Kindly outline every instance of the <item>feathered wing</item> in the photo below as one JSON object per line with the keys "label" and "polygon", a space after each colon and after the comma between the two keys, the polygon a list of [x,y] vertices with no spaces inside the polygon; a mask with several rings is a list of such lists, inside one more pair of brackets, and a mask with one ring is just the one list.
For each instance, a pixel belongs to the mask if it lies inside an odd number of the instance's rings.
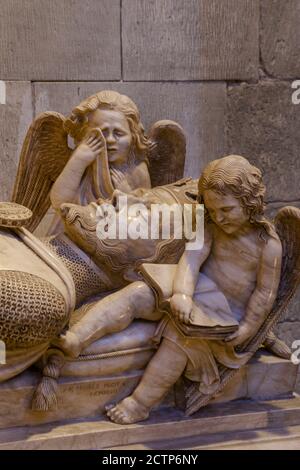
{"label": "feathered wing", "polygon": [[153,124],[148,134],[150,142],[149,153],[149,169],[152,187],[166,185],[175,182],[183,177],[186,152],[186,139],[182,127],[176,122],[168,120],[162,120]]}
{"label": "feathered wing", "polygon": [[290,298],[294,295],[300,282],[300,209],[292,206],[286,206],[279,211],[275,219],[275,226],[282,243],[283,253],[281,278],[277,298],[273,310],[280,310],[287,297]]}
{"label": "feathered wing", "polygon": [[50,206],[50,198],[49,193],[54,182],[61,173],[71,154],[71,149],[68,147],[67,134],[64,130],[63,126],[65,119],[64,115],[54,112],[46,112],[39,115],[32,123],[27,133],[22,149],[16,178],[13,192],[12,201],[27,207],[33,212],[33,216],[27,227],[31,232],[36,228],[46,213]]}
{"label": "feathered wing", "polygon": [[[291,206],[287,206],[279,210],[275,220],[275,226],[282,243],[283,251],[282,266],[280,283],[276,299],[272,310],[255,336],[250,340],[246,342],[238,348],[238,352],[249,352],[250,355],[255,353],[264,341],[267,335],[286,312],[289,304],[295,294],[300,283],[300,209]],[[204,406],[218,393],[222,391],[226,385],[238,371],[238,369],[233,370],[222,366],[219,370],[221,381],[217,390],[211,395],[204,395],[200,393],[197,384],[192,384],[189,388],[186,395],[187,401],[186,414],[191,415]]]}

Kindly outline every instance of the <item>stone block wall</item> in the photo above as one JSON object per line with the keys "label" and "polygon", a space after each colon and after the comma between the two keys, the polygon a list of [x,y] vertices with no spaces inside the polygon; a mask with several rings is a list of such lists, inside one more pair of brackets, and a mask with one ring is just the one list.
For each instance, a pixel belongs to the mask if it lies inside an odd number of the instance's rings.
{"label": "stone block wall", "polygon": [[[38,0],[0,0],[0,200],[9,200],[16,171],[21,146],[27,129],[34,116],[45,110],[53,110],[68,114],[83,98],[102,89],[115,89],[131,96],[139,107],[146,130],[154,120],[165,118],[177,120],[185,129],[188,143],[185,173],[196,177],[208,161],[232,152],[244,155],[263,170],[268,190],[267,197],[269,214],[273,215],[279,207],[289,204],[300,206],[300,189],[298,181],[300,174],[299,146],[300,106],[292,104],[292,82],[300,77],[300,0]],[[300,293],[291,306],[287,320],[280,324],[279,333],[290,345],[294,339],[300,339]]]}

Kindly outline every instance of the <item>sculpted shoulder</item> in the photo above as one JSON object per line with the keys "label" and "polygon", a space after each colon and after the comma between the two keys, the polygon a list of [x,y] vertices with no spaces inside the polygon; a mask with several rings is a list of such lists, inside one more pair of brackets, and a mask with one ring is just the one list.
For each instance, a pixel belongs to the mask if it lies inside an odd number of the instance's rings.
{"label": "sculpted shoulder", "polygon": [[268,263],[273,263],[276,259],[281,260],[282,256],[282,244],[277,234],[276,238],[274,237],[269,237],[267,241],[263,246],[262,255],[265,261],[270,262]]}

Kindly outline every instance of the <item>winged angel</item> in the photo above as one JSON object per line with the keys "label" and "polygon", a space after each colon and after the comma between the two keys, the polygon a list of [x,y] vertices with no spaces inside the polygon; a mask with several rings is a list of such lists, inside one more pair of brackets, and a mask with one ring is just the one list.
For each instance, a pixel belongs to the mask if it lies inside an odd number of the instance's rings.
{"label": "winged angel", "polygon": [[[13,203],[2,205],[0,216],[0,242],[2,250],[1,269],[0,337],[7,345],[7,363],[1,367],[0,381],[6,380],[18,374],[42,357],[52,343],[68,325],[102,301],[97,297],[115,290],[127,294],[114,297],[116,302],[130,301],[130,289],[140,290],[142,303],[145,283],[137,280],[140,266],[143,262],[158,263],[177,263],[184,249],[184,241],[172,238],[168,240],[100,240],[96,234],[96,206],[106,199],[113,201],[115,188],[129,194],[133,202],[141,201],[149,206],[152,202],[177,203],[196,203],[198,182],[190,179],[177,181],[182,177],[185,157],[185,139],[181,126],[171,121],[160,121],[152,126],[146,139],[136,106],[129,98],[110,91],[103,91],[89,98],[79,105],[68,118],[53,112],[41,114],[33,123],[29,130],[24,143],[14,190]],[[284,247],[281,280],[275,306],[255,337],[245,348],[253,354],[263,342],[280,355],[289,355],[287,348],[270,332],[285,310],[296,288],[299,278],[300,251],[299,247],[300,219],[298,210],[293,207],[281,210],[274,222]],[[39,409],[48,409],[54,396],[49,391],[65,365],[57,351],[45,365],[43,380],[35,398],[34,406]],[[65,223],[65,233],[39,240],[31,233],[39,224],[52,203]],[[191,387],[189,414],[210,400],[211,396],[200,397]],[[225,368],[220,371],[221,389],[235,372]],[[74,138],[75,149],[69,149],[68,137]],[[112,296],[106,311],[113,311]],[[23,226],[27,220],[27,229]]]}
{"label": "winged angel", "polygon": [[[140,120],[140,114],[134,102],[126,96],[113,91],[101,91],[85,100],[76,107],[68,118],[58,113],[48,112],[41,114],[32,124],[27,134],[23,147],[13,196],[13,200],[31,209],[33,216],[28,228],[33,231],[38,225],[52,202],[54,209],[59,210],[62,203],[75,202],[84,205],[97,200],[111,197],[115,188],[127,193],[137,188],[149,188],[173,182],[182,177],[185,158],[185,139],[182,128],[174,121],[159,121],[152,126],[147,138]],[[74,152],[68,145],[69,136],[74,140],[75,148]]]}
{"label": "winged angel", "polygon": [[[62,219],[67,217],[60,209],[61,203],[78,203],[77,210],[86,207],[89,212],[96,205],[112,198],[116,190],[130,194],[134,203],[138,198],[176,202],[178,190],[183,198],[187,199],[183,190],[192,183],[184,181],[177,186],[170,184],[182,178],[185,158],[185,136],[180,125],[172,121],[159,121],[152,126],[147,137],[142,126],[138,109],[131,99],[114,91],[103,91],[88,98],[75,108],[68,118],[56,112],[45,112],[36,118],[29,129],[23,145],[13,195],[13,203],[3,203],[0,208],[0,242],[2,249],[0,275],[1,279],[0,338],[5,342],[7,350],[7,363],[1,367],[0,381],[8,379],[21,372],[37,360],[47,349],[50,343],[66,326],[72,313],[90,299],[127,285],[136,274],[140,263],[143,259],[176,262],[179,256],[164,248],[165,243],[158,240],[150,241],[124,240],[124,244],[111,240],[103,245],[102,254],[94,261],[90,251],[95,249],[95,241],[84,236],[80,249],[77,237],[74,242],[66,232],[44,238],[42,242],[32,234],[41,221],[52,203]],[[151,187],[167,185],[167,190],[153,194]],[[122,270],[119,265],[122,249],[124,253]],[[74,149],[69,148],[70,137],[74,142]],[[116,258],[111,261],[110,253]]]}

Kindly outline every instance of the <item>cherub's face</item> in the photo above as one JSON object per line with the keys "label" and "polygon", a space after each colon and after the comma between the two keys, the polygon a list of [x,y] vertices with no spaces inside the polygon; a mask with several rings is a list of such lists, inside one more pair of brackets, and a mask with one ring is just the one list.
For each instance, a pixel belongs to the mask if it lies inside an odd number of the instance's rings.
{"label": "cherub's face", "polygon": [[127,162],[132,142],[132,137],[128,122],[125,115],[118,111],[102,109],[98,109],[89,115],[89,127],[93,127],[100,128],[106,141],[107,151],[109,163],[117,165],[121,165]]}
{"label": "cherub's face", "polygon": [[227,195],[223,195],[211,190],[205,191],[203,196],[204,200],[204,204],[209,213],[211,220],[223,231],[228,234],[233,234],[249,223],[249,217],[242,206],[240,200],[229,194]]}

